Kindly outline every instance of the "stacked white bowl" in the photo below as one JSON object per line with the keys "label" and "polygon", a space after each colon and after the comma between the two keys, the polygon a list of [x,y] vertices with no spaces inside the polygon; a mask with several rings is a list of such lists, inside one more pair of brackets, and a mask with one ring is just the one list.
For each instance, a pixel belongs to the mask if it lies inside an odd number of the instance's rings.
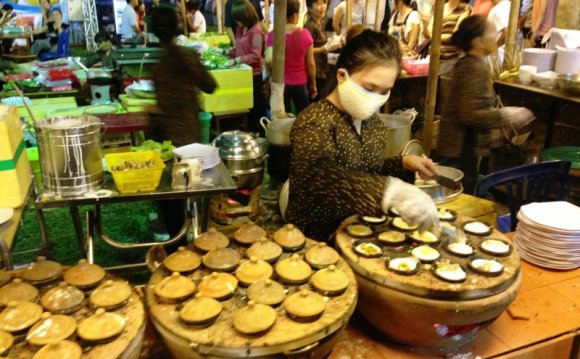
{"label": "stacked white bowl", "polygon": [[525,65],[537,66],[537,72],[539,73],[553,70],[555,63],[556,59],[557,51],[549,49],[531,48],[527,48],[523,50],[523,55],[522,64]]}
{"label": "stacked white bowl", "polygon": [[555,71],[560,74],[575,74],[580,72],[580,49],[570,49],[557,46],[557,57],[555,63]]}

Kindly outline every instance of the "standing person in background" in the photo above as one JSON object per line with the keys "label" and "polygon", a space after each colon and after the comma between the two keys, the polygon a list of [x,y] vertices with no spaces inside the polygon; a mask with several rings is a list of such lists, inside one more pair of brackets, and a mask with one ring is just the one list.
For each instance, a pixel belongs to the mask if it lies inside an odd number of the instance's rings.
{"label": "standing person in background", "polygon": [[259,119],[265,115],[265,110],[264,97],[262,92],[263,84],[263,56],[265,49],[265,37],[258,16],[252,4],[247,0],[236,0],[232,7],[232,17],[236,24],[236,43],[234,53],[236,63],[245,63],[252,67],[253,73],[253,107],[250,111],[248,124],[250,132],[259,132],[261,128],[259,125]]}
{"label": "standing person in background", "polygon": [[531,36],[532,44],[536,47],[541,47],[541,40],[548,30],[555,26],[558,4],[559,0],[534,0],[532,7],[532,21]]}
{"label": "standing person in background", "polygon": [[524,108],[506,107],[499,109],[495,106],[497,102],[489,67],[485,58],[497,51],[495,27],[482,16],[470,16],[461,23],[458,29],[452,36],[451,43],[464,51],[466,55],[456,62],[450,87],[452,90],[445,100],[440,127],[438,144],[439,164],[458,168],[464,172],[463,184],[465,193],[473,194],[478,178],[478,165],[481,159],[490,156],[493,149],[498,148],[500,144],[501,128],[508,124],[517,127],[521,127],[533,120],[533,113]]}
{"label": "standing person in background", "polygon": [[492,0],[474,0],[473,4],[473,8],[472,15],[478,15],[482,16],[487,17],[490,11],[493,7],[494,5]]}
{"label": "standing person in background", "polygon": [[313,50],[316,66],[316,82],[318,93],[317,99],[324,98],[328,94],[322,94],[321,91],[324,87],[326,81],[328,70],[328,61],[327,54],[329,50],[329,46],[327,44],[327,37],[324,30],[328,19],[325,16],[326,12],[327,0],[307,0],[308,16],[303,28],[307,29],[310,32],[313,38]]}
{"label": "standing person in background", "polygon": [[419,43],[419,39],[421,32],[421,20],[418,12],[414,7],[412,0],[395,0],[396,10],[390,20],[388,34],[398,39],[400,45],[404,56],[413,56]]}
{"label": "standing person in background", "polygon": [[[178,147],[197,142],[201,142],[201,131],[198,116],[199,109],[198,98],[198,90],[208,93],[213,93],[217,86],[214,79],[201,65],[199,56],[196,51],[176,44],[175,38],[177,33],[177,14],[173,7],[161,6],[153,9],[152,14],[152,31],[159,39],[164,50],[162,57],[153,72],[153,80],[157,97],[157,107],[149,108],[150,116],[150,126],[145,136],[159,142],[170,140],[174,146]],[[160,210],[159,216],[160,222],[164,223],[170,236],[176,236],[185,221],[183,200],[158,201]]]}
{"label": "standing person in background", "polygon": [[138,0],[126,0],[127,4],[124,9],[122,14],[121,29],[122,40],[129,40],[135,38],[141,31],[138,24],[138,19],[137,14],[135,10],[138,4]]}
{"label": "standing person in background", "polygon": [[[444,6],[444,10],[442,24],[440,57],[440,61],[453,61],[458,59],[461,54],[461,50],[455,46],[452,45],[451,40],[452,34],[457,31],[462,21],[470,15],[471,9],[467,3],[461,0],[448,0]],[[431,20],[428,28],[423,31],[426,38],[431,38],[433,23]]]}
{"label": "standing person in background", "polygon": [[135,9],[137,16],[138,22],[138,26],[141,32],[145,31],[145,24],[144,20],[145,16],[145,5],[143,1],[139,0],[136,8]]}
{"label": "standing person in background", "polygon": [[[316,67],[314,58],[313,43],[313,38],[308,30],[298,27],[300,5],[299,0],[287,0],[287,17],[285,43],[284,101],[286,112],[290,112],[292,102],[296,109],[296,114],[298,114],[310,104],[310,99],[316,98],[317,94],[316,77]],[[274,37],[272,32],[268,34],[266,54],[266,63],[268,69],[271,66]]]}
{"label": "standing person in background", "polygon": [[42,25],[46,25],[50,21],[50,16],[53,9],[50,3],[50,0],[40,0],[40,3],[39,1],[42,17]]}
{"label": "standing person in background", "polygon": [[[232,17],[232,6],[236,0],[227,0],[225,4],[224,13],[224,23],[225,31],[230,39],[231,43],[235,47],[236,24]],[[264,17],[261,10],[260,0],[248,0],[253,6],[258,16],[260,22],[263,21]]]}
{"label": "standing person in background", "polygon": [[199,9],[199,4],[197,0],[191,0],[186,3],[186,22],[188,29],[188,33],[206,33],[206,22],[205,18]]}
{"label": "standing person in background", "polygon": [[[13,10],[12,5],[8,4],[4,4],[2,7],[0,19],[0,27],[5,25],[15,18],[17,14]],[[12,39],[3,39],[1,42],[2,46],[2,50],[4,54],[9,53],[12,47],[14,40]]]}
{"label": "standing person in background", "polygon": [[[336,35],[343,35],[347,32],[346,23],[346,0],[343,0],[335,9],[333,19],[333,28]],[[351,26],[364,23],[365,13],[365,0],[349,0],[350,10],[352,13]]]}
{"label": "standing person in background", "polygon": [[509,18],[511,3],[509,0],[492,0],[494,6],[490,11],[487,17],[487,21],[494,25],[497,33],[496,38],[496,44],[498,48],[498,58],[500,63],[503,62],[503,57],[505,48],[505,44],[507,35],[507,29],[509,22]]}

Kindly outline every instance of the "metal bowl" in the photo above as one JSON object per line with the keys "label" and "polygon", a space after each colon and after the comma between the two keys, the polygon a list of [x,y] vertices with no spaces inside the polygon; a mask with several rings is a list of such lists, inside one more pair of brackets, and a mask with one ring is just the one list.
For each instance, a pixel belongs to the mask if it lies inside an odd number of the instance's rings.
{"label": "metal bowl", "polygon": [[580,96],[580,74],[562,74],[558,76],[558,85],[563,91],[572,95]]}
{"label": "metal bowl", "polygon": [[[433,181],[428,181],[417,179],[415,185],[428,194],[436,204],[440,204],[449,202],[457,198],[463,191],[463,187],[462,185],[456,190],[452,190],[448,188],[444,187]],[[440,175],[450,178],[456,181],[460,182],[464,176],[464,173],[460,170],[451,167],[443,166],[437,166]]]}

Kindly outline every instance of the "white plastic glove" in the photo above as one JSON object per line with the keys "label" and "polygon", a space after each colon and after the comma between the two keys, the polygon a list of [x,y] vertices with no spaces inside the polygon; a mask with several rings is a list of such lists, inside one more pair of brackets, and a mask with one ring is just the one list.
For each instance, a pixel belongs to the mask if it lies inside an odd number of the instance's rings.
{"label": "white plastic glove", "polygon": [[386,186],[381,205],[383,211],[387,213],[390,208],[395,207],[404,221],[411,225],[417,225],[420,232],[427,230],[439,233],[439,221],[438,212],[434,202],[427,194],[420,189],[397,178],[393,177],[389,177],[387,181]]}
{"label": "white plastic glove", "polygon": [[513,127],[519,128],[524,126],[535,119],[534,115],[531,111],[526,108],[522,107],[505,107],[500,109],[500,112],[503,118],[507,120]]}

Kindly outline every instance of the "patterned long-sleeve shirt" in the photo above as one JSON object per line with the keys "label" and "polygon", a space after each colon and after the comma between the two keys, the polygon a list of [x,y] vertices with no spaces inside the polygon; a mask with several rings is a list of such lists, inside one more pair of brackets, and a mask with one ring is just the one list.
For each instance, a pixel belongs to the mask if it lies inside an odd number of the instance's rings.
{"label": "patterned long-sleeve shirt", "polygon": [[386,176],[408,177],[414,174],[403,169],[401,156],[385,160],[383,156],[387,129],[376,114],[361,123],[360,136],[355,128],[351,117],[337,108],[327,100],[322,100],[309,106],[298,116],[291,130],[291,156],[289,202],[286,214],[286,221],[295,224],[310,238],[326,241],[346,217],[356,213],[380,216],[382,212],[380,203],[385,189]]}
{"label": "patterned long-sleeve shirt", "polygon": [[[445,101],[440,128],[438,144],[438,153],[443,156],[458,158],[463,151],[470,151],[469,156],[486,156],[490,154],[490,149],[499,145],[501,132],[500,128],[506,123],[496,106],[497,100],[488,66],[482,58],[466,55],[457,61],[453,71],[453,75],[450,85],[450,91]],[[474,143],[467,143],[472,138]]]}
{"label": "patterned long-sleeve shirt", "polygon": [[156,141],[171,140],[176,147],[200,141],[200,127],[198,117],[199,106],[198,101],[198,94],[200,90],[207,93],[213,93],[217,86],[213,77],[201,65],[198,54],[190,49],[172,44],[166,48],[162,57],[153,72],[153,79],[159,107],[164,114],[151,115],[151,125],[147,135]]}

